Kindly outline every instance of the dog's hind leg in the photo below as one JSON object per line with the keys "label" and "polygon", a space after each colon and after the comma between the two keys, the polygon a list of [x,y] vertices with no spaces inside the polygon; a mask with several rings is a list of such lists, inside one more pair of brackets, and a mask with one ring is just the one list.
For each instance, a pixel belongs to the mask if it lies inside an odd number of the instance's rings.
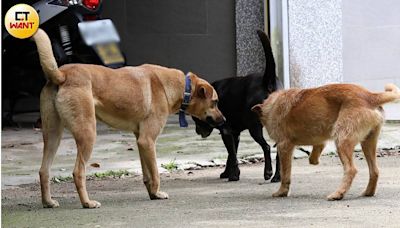
{"label": "dog's hind leg", "polygon": [[320,144],[322,145],[315,145],[314,144],[313,149],[309,157],[309,163],[313,165],[318,165],[319,163],[319,159],[322,152],[325,146],[325,144]]}
{"label": "dog's hind leg", "polygon": [[220,174],[220,178],[228,178],[229,181],[238,181],[240,177],[240,170],[238,166],[237,153],[237,151],[239,143],[240,138],[238,133],[235,133],[230,130],[225,129],[221,129],[221,137],[228,152],[228,157],[226,165],[225,170],[224,172]]}
{"label": "dog's hind leg", "polygon": [[378,127],[371,131],[369,135],[361,142],[362,149],[364,153],[369,169],[369,175],[370,175],[368,184],[366,190],[361,194],[364,196],[372,196],[375,194],[379,173],[379,171],[376,162],[376,155],[377,143],[380,132],[380,130],[381,126],[378,126]]}
{"label": "dog's hind leg", "polygon": [[80,198],[81,203],[84,208],[97,208],[101,206],[99,202],[92,200],[90,200],[87,192],[86,185],[86,165],[92,153],[93,147],[95,142],[96,132],[96,123],[95,118],[93,115],[93,120],[89,120],[82,124],[84,127],[77,131],[73,131],[72,133],[75,139],[77,146],[77,157],[75,165],[73,172],[74,181]]}
{"label": "dog's hind leg", "polygon": [[344,194],[348,191],[357,172],[357,170],[353,161],[353,154],[354,148],[357,143],[357,139],[339,139],[335,141],[338,152],[338,154],[343,165],[344,171],[344,175],[342,179],[342,182],[338,189],[327,197],[328,200],[341,200],[344,196]]}
{"label": "dog's hind leg", "polygon": [[89,199],[86,187],[86,165],[91,156],[96,136],[96,124],[95,109],[91,91],[80,88],[67,88],[59,90],[56,105],[57,109],[64,124],[71,132],[75,140],[77,147],[77,156],[75,166],[73,172],[73,176],[76,188],[80,198],[81,203],[84,208],[97,208],[101,206],[99,202]]}
{"label": "dog's hind leg", "polygon": [[278,147],[277,147],[279,155],[280,160],[281,176],[281,184],[279,190],[271,195],[274,197],[285,197],[288,195],[290,186],[291,178],[291,172],[292,158],[293,152],[295,145],[294,145],[290,143],[286,142],[284,143],[278,143]]}
{"label": "dog's hind leg", "polygon": [[166,121],[162,122],[153,121],[152,119],[158,119],[159,117],[154,118],[149,118],[145,121],[140,124],[139,128],[139,132],[135,133],[137,140],[142,168],[143,174],[143,181],[148,191],[150,199],[168,199],[168,194],[164,192],[160,191],[160,179],[157,165],[156,150],[155,142],[164,125]]}
{"label": "dog's hind leg", "polygon": [[41,118],[43,119],[42,124],[43,140],[44,142],[43,155],[41,167],[39,172],[41,189],[42,201],[43,207],[48,208],[58,207],[59,203],[51,198],[50,183],[50,169],[52,164],[60,142],[62,135],[63,131],[63,127],[59,116],[55,108],[54,104],[53,99],[55,95],[55,90],[51,86],[47,86],[42,90],[41,97]]}
{"label": "dog's hind leg", "polygon": [[262,129],[263,129],[261,124],[254,126],[251,128],[249,130],[251,136],[262,148],[264,155],[265,162],[264,173],[264,178],[265,180],[269,180],[272,176],[273,172],[272,173],[272,169],[271,152],[270,147],[264,138],[263,135]]}

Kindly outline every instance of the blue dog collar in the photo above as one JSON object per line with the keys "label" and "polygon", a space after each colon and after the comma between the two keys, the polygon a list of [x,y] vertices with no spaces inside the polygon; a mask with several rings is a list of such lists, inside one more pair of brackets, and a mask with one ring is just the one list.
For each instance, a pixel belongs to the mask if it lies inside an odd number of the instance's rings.
{"label": "blue dog collar", "polygon": [[180,127],[188,127],[188,123],[186,119],[185,111],[189,105],[191,98],[191,81],[189,73],[187,73],[185,77],[185,90],[183,98],[183,101],[180,107],[179,114],[179,121]]}

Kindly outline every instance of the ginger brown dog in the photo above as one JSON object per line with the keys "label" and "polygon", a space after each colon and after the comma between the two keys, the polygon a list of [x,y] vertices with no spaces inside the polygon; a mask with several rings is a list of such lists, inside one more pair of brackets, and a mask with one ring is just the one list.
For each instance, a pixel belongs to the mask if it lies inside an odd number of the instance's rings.
{"label": "ginger brown dog", "polygon": [[[59,144],[64,127],[71,131],[77,146],[77,157],[73,174],[75,184],[82,204],[84,208],[95,208],[100,207],[100,203],[89,198],[86,188],[85,169],[91,155],[96,135],[96,118],[116,128],[133,132],[136,136],[143,173],[143,180],[151,199],[168,199],[168,194],[159,190],[160,182],[159,174],[156,162],[156,152],[155,141],[165,125],[168,115],[178,112],[182,102],[185,89],[185,74],[178,70],[148,64],[135,67],[126,67],[118,69],[110,69],[102,66],[85,64],[69,64],[58,68],[54,58],[49,38],[43,30],[39,29],[33,38],[37,46],[42,67],[48,80],[42,91],[40,102],[41,116],[43,123],[43,136],[44,144],[42,165],[39,172],[43,207],[59,207],[58,201],[52,200],[50,192],[49,171]],[[192,73],[188,73],[191,80],[191,100],[186,110],[188,114],[215,124],[221,124],[225,119],[217,107],[218,97],[216,92],[210,84]]]}
{"label": "ginger brown dog", "polygon": [[341,184],[337,190],[328,196],[328,200],[340,200],[349,189],[357,171],[352,159],[354,147],[360,142],[369,168],[369,182],[362,196],[371,196],[375,194],[379,172],[376,162],[376,151],[378,138],[384,119],[382,105],[400,99],[400,89],[392,84],[385,85],[385,92],[379,93],[373,93],[360,86],[349,84],[333,84],[311,89],[291,89],[283,91],[278,91],[272,94],[261,104],[256,105],[251,109],[258,113],[271,138],[276,141],[281,164],[281,184],[279,190],[272,195],[276,197],[286,197],[289,191],[291,171],[291,162],[294,145],[312,145],[313,149],[309,159],[311,164],[318,164],[318,160],[326,141],[331,139],[335,141],[339,156],[344,168],[344,175]]}

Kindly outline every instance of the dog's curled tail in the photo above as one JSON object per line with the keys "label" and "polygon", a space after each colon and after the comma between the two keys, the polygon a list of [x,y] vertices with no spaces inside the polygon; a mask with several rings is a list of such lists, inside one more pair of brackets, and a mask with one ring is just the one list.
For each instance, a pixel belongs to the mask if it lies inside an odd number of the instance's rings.
{"label": "dog's curled tail", "polygon": [[376,104],[374,105],[382,105],[386,103],[393,102],[399,102],[400,100],[400,89],[395,85],[391,83],[385,85],[385,92],[376,94],[377,95],[374,103]]}
{"label": "dog's curled tail", "polygon": [[57,63],[54,56],[50,40],[46,32],[39,28],[36,33],[35,33],[31,39],[35,41],[38,51],[40,62],[43,70],[47,79],[54,83],[54,84],[58,85],[64,82],[65,81],[65,77],[63,73],[58,69]]}

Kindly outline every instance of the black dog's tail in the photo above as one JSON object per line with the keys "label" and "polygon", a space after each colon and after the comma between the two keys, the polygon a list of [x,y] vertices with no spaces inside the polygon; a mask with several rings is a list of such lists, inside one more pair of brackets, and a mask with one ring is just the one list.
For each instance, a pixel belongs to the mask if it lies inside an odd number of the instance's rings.
{"label": "black dog's tail", "polygon": [[269,38],[268,37],[263,31],[257,29],[257,33],[262,44],[264,51],[266,61],[263,79],[263,83],[270,93],[271,93],[277,90],[277,78],[275,68],[276,67],[272,50]]}

